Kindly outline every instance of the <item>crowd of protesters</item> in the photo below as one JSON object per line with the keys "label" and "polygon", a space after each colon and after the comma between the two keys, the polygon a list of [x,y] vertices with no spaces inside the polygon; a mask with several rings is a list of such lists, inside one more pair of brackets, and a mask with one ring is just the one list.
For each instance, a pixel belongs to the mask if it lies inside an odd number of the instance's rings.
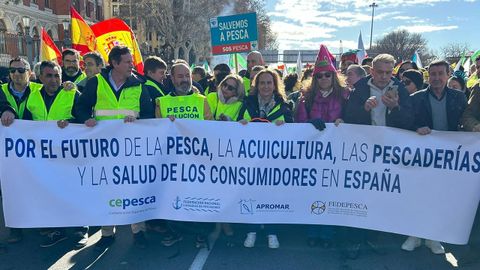
{"label": "crowd of protesters", "polygon": [[[200,120],[237,121],[244,125],[253,121],[281,125],[285,123],[310,123],[321,132],[329,122],[339,126],[343,123],[394,127],[412,131],[427,136],[432,130],[480,132],[480,57],[476,58],[470,70],[454,69],[444,60],[433,61],[427,68],[421,69],[412,61],[396,62],[392,55],[382,54],[359,61],[356,54],[347,53],[342,56],[338,67],[334,56],[322,44],[315,64],[304,69],[301,76],[289,74],[282,78],[283,72],[266,67],[261,53],[255,50],[247,55],[247,70],[235,74],[227,64],[216,65],[211,75],[202,67],[191,68],[184,60],[177,60],[168,66],[160,57],[152,56],[145,59],[143,76],[134,70],[132,54],[127,47],[117,46],[110,51],[107,66],[99,53],[93,52],[81,56],[74,49],[65,49],[62,54],[62,66],[50,61],[39,62],[33,69],[28,62],[20,58],[12,58],[4,74],[0,94],[0,112],[2,126],[11,126],[16,119],[39,121],[56,120],[59,128],[66,128],[70,123],[81,124],[94,129],[97,122],[120,118],[127,122],[151,118],[187,118]],[[356,259],[363,244],[380,253],[384,252],[377,242],[379,232],[347,227],[310,225],[305,232],[308,246],[320,245],[327,248],[338,244],[348,259]],[[182,231],[188,226],[195,234],[195,247],[208,248],[208,235],[213,228],[210,223],[189,223],[185,225],[165,220],[151,220],[130,225],[135,245],[141,249],[149,245],[144,233],[148,230],[162,234],[162,245],[171,246],[183,240]],[[242,244],[247,248],[254,247],[259,229],[267,234],[268,248],[280,248],[279,234],[272,225],[248,225],[248,233]],[[467,250],[458,262],[465,264],[480,258],[480,215],[478,211]],[[444,246],[437,241],[408,236],[403,244],[399,245],[403,250],[412,251],[423,243],[435,254],[445,254]],[[39,229],[43,239],[41,247],[47,248],[67,238],[67,228]],[[101,239],[94,245],[99,249],[104,249],[115,243],[115,226],[103,226]],[[89,238],[89,226],[73,228],[76,248],[87,246]],[[196,107],[199,114],[172,114],[169,109],[181,104]],[[233,236],[235,232],[234,224],[219,224],[229,246],[234,246]],[[23,229],[11,228],[7,243],[13,244],[23,240]],[[5,244],[0,244],[0,250],[6,250]]]}

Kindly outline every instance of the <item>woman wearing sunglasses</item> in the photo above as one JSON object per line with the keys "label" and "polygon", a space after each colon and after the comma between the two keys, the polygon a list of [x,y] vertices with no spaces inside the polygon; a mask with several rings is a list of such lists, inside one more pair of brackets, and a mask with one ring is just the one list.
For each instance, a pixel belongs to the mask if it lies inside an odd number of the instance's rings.
{"label": "woman wearing sunglasses", "polygon": [[235,74],[230,74],[225,77],[220,83],[216,92],[209,93],[207,96],[207,100],[213,115],[213,120],[228,121],[236,120],[240,111],[245,92],[243,84],[243,78]]}
{"label": "woman wearing sunglasses", "polygon": [[[300,99],[295,116],[295,122],[302,123],[308,122],[313,124],[317,129],[322,130],[324,127],[324,122],[337,123],[341,122],[342,114],[342,110],[349,92],[344,82],[343,76],[338,74],[334,65],[333,58],[325,45],[321,45],[320,50],[318,54],[313,73],[313,77],[310,84]],[[325,248],[330,247],[333,243],[333,239],[335,231],[333,226],[320,225],[320,226],[311,225],[307,227],[307,231],[308,245],[312,247],[320,244]],[[316,124],[317,121],[320,125]]]}
{"label": "woman wearing sunglasses", "polygon": [[333,122],[340,121],[342,117],[342,110],[349,92],[346,87],[344,81],[343,76],[337,73],[327,48],[322,44],[315,66],[312,79],[310,84],[307,88],[300,100],[295,115],[295,121],[300,123],[309,122],[319,119],[325,122]]}

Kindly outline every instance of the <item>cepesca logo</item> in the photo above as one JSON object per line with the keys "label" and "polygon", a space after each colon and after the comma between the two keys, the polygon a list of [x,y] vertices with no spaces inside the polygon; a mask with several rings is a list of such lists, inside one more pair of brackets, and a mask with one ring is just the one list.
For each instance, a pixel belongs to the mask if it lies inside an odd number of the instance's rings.
{"label": "cepesca logo", "polygon": [[109,206],[112,207],[120,207],[125,210],[127,207],[134,206],[140,206],[145,205],[152,204],[156,202],[156,197],[154,196],[148,196],[150,197],[131,198],[117,199],[113,199],[109,200]]}

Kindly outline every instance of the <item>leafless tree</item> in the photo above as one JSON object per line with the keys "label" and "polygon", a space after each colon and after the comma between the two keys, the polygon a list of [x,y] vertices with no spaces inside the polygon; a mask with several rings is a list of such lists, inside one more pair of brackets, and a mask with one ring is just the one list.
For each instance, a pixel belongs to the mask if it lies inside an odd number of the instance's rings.
{"label": "leafless tree", "polygon": [[423,64],[427,64],[436,58],[432,51],[428,49],[426,40],[421,34],[415,33],[411,33],[406,30],[398,30],[389,33],[382,38],[377,40],[375,45],[372,48],[372,54],[387,53],[392,55],[398,60],[396,61],[410,60],[417,50],[419,54]]}
{"label": "leafless tree", "polygon": [[260,49],[278,46],[276,42],[276,36],[271,30],[270,25],[270,21],[266,13],[263,0],[247,0],[241,1],[225,0],[127,0],[122,0],[124,3],[129,4],[132,17],[140,24],[144,26],[145,33],[154,32],[162,45],[162,48],[170,53],[171,58],[181,58],[188,59],[189,52],[194,48],[194,51],[201,55],[207,55],[210,50],[210,32],[209,19],[221,15],[231,15],[237,13],[250,12],[257,11],[257,17],[259,33],[259,47]]}
{"label": "leafless tree", "polygon": [[468,43],[463,43],[451,42],[440,48],[443,57],[451,59],[453,58],[457,58],[457,59],[461,57],[463,53],[467,53],[470,52],[470,47]]}

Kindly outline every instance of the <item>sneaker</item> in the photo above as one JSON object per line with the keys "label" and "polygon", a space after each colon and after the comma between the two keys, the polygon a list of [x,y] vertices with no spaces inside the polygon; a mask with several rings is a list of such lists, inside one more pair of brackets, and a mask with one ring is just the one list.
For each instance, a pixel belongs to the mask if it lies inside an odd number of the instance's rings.
{"label": "sneaker", "polygon": [[210,249],[209,245],[208,240],[204,235],[197,235],[195,242],[195,247],[199,249],[204,248]]}
{"label": "sneaker", "polygon": [[438,254],[444,254],[445,252],[444,248],[441,244],[440,242],[431,240],[425,240],[425,246],[427,246],[433,252],[431,253]]}
{"label": "sneaker", "polygon": [[403,244],[402,243],[401,249],[407,251],[412,251],[416,249],[417,247],[421,246],[422,242],[423,241],[419,238],[411,236],[409,236]]}
{"label": "sneaker", "polygon": [[165,247],[168,247],[172,246],[178,242],[179,242],[183,240],[183,236],[178,234],[174,232],[172,232],[164,237],[161,242]]}
{"label": "sneaker", "polygon": [[99,241],[95,244],[95,249],[100,250],[104,250],[108,248],[108,247],[112,245],[115,239],[113,235],[111,236],[102,236]]}
{"label": "sneaker", "polygon": [[145,249],[147,246],[147,241],[144,235],[143,231],[139,231],[141,232],[135,233],[133,235],[134,241],[134,245],[139,248],[141,249]]}
{"label": "sneaker", "polygon": [[268,247],[272,249],[276,249],[279,248],[280,245],[278,240],[277,236],[272,234],[273,235],[268,235]]}
{"label": "sneaker", "polygon": [[256,239],[256,232],[249,232],[244,242],[244,247],[249,248],[250,248],[254,247]]}
{"label": "sneaker", "polygon": [[75,247],[78,248],[82,248],[86,246],[88,242],[88,237],[89,237],[88,233],[78,232],[76,232],[75,235],[75,240],[76,242]]}
{"label": "sneaker", "polygon": [[44,239],[40,245],[40,247],[49,247],[54,245],[66,239],[67,239],[67,237],[64,232],[56,230],[55,230],[46,235]]}
{"label": "sneaker", "polygon": [[9,236],[7,240],[8,243],[11,244],[17,243],[23,240],[23,233],[22,229],[16,228],[11,228],[10,231]]}

